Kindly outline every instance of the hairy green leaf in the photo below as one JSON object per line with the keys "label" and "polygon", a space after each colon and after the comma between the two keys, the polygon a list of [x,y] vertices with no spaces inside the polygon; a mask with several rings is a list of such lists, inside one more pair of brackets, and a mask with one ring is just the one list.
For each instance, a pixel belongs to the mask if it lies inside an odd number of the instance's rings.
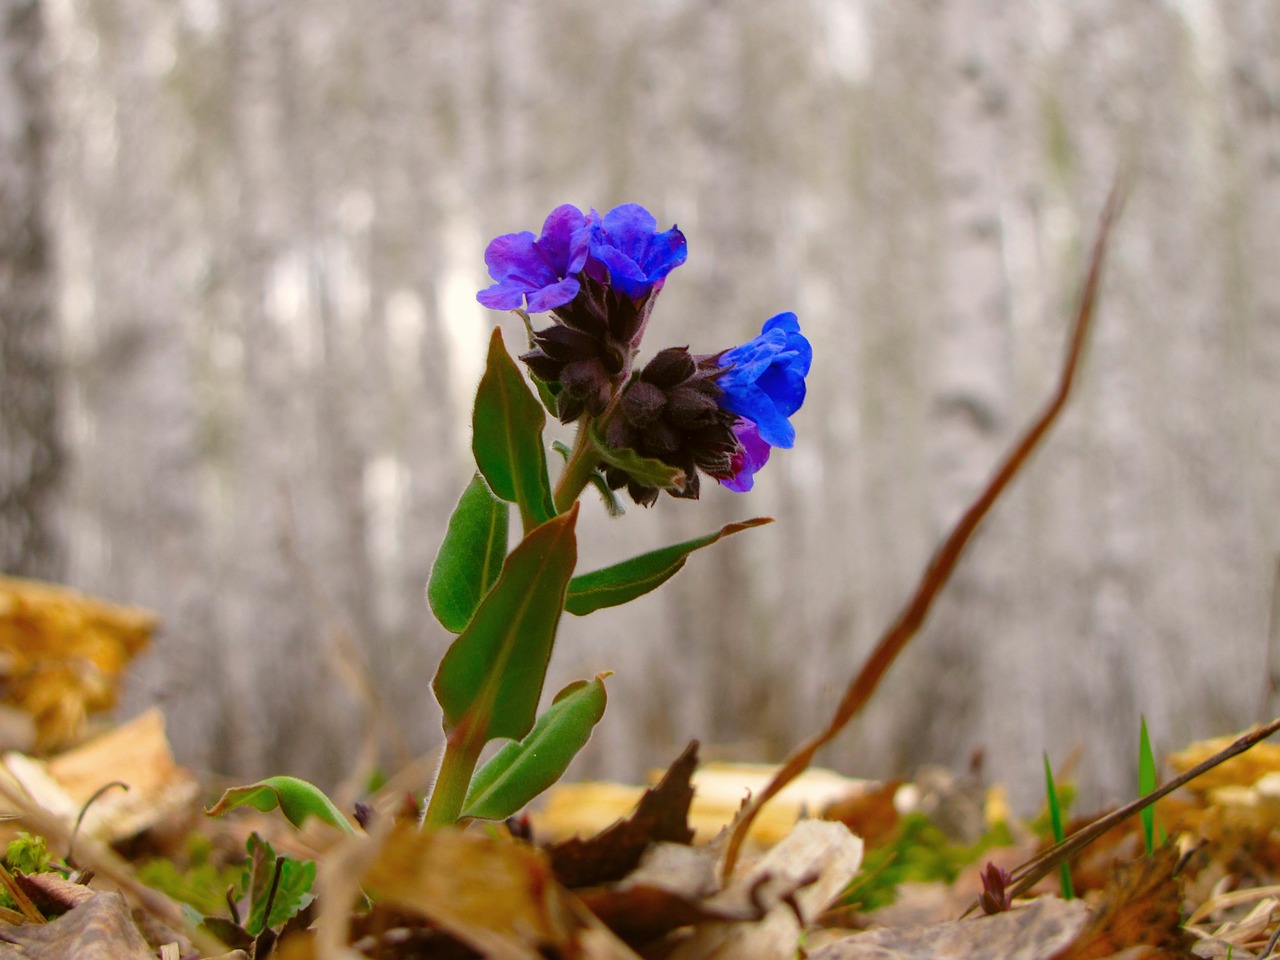
{"label": "hairy green leaf", "polygon": [[657,459],[644,457],[630,449],[615,449],[608,446],[604,441],[594,423],[590,428],[589,437],[603,460],[608,464],[624,471],[638,483],[646,486],[664,489],[682,489],[685,483],[684,471]]}
{"label": "hairy green leaf", "polygon": [[596,471],[591,474],[590,481],[599,494],[609,516],[617,519],[625,514],[625,507],[615,493],[608,485],[605,478],[600,472]]}
{"label": "hairy green leaf", "polygon": [[682,568],[689,554],[735,533],[772,522],[772,518],[755,518],[726,525],[717,532],[653,551],[605,568],[574,577],[570,582],[564,608],[573,615],[583,616],[600,609],[625,603],[651,591],[673,576]]}
{"label": "hairy green leaf", "polygon": [[459,634],[470,620],[481,599],[497,579],[507,549],[508,509],[506,502],[494,497],[481,475],[476,474],[462,495],[450,519],[445,536],[432,567],[427,589],[428,603],[440,623],[451,632]]}
{"label": "hairy green leaf", "polygon": [[594,727],[603,715],[607,699],[603,681],[608,674],[602,674],[589,681],[576,681],[560,691],[549,708],[538,717],[530,733],[520,742],[507,744],[478,771],[471,783],[462,816],[497,820],[512,816],[560,778],[574,757],[588,741]]}
{"label": "hairy green leaf", "polygon": [[446,733],[467,722],[470,736],[480,743],[497,738],[522,739],[533,725],[565,593],[577,559],[575,528],[578,511],[577,506],[534,529],[510,552],[495,585],[481,601],[467,627],[447,650],[432,684],[443,710]]}
{"label": "hairy green leaf", "polygon": [[473,414],[473,452],[477,465],[495,495],[519,506],[526,532],[555,515],[542,438],[546,417],[541,404],[534,396],[504,345],[500,330],[495,329],[492,335],[485,370],[478,389]]}
{"label": "hairy green leaf", "polygon": [[304,780],[288,776],[274,776],[253,784],[227,790],[215,805],[206,811],[207,815],[217,816],[239,806],[248,805],[266,813],[278,808],[294,826],[301,827],[308,818],[315,817],[348,833],[355,833],[354,829],[329,798],[316,786]]}

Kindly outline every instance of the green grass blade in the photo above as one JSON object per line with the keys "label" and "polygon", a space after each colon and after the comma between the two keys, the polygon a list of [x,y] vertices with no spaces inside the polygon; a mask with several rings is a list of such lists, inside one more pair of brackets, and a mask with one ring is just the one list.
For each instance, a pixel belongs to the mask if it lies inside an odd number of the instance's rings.
{"label": "green grass blade", "polygon": [[[1044,761],[1047,801],[1055,843],[1061,843],[1065,837],[1064,822],[1058,793],[1055,784],[1047,753],[1044,754]],[[1068,863],[1065,861],[1059,865],[1062,899],[1067,900],[1074,899],[1074,892]]]}
{"label": "green grass blade", "polygon": [[[1139,796],[1145,796],[1154,791],[1158,785],[1155,761],[1144,716],[1142,717],[1140,727],[1139,772]],[[1149,856],[1154,851],[1154,803],[1141,809],[1140,815],[1144,836],[1146,851]]]}

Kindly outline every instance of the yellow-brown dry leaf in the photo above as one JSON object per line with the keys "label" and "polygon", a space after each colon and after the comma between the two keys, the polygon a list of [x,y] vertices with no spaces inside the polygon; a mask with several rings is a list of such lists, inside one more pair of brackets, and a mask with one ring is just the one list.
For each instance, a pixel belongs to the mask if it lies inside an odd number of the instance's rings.
{"label": "yellow-brown dry leaf", "polygon": [[[606,782],[561,783],[549,790],[540,812],[534,814],[534,827],[538,836],[554,840],[597,834],[628,814],[645,791],[642,787]],[[688,820],[695,833],[695,842],[708,842],[736,817],[744,799],[764,788],[777,768],[770,765],[713,763],[699,767],[693,778],[695,793]],[[844,777],[829,770],[814,768],[799,776],[768,805],[752,827],[751,839],[765,848],[785,838],[804,814],[816,814],[836,801],[871,792],[880,785],[871,782]]]}
{"label": "yellow-brown dry leaf", "polygon": [[1148,947],[1156,950],[1149,956],[1176,960],[1191,960],[1190,935],[1183,929],[1181,912],[1182,894],[1180,879],[1172,875],[1180,855],[1173,844],[1166,844],[1151,855],[1118,867],[1085,928],[1070,946],[1056,956],[1053,960],[1102,960],[1133,947]]}
{"label": "yellow-brown dry leaf", "polygon": [[[1225,761],[1187,784],[1187,790],[1202,794],[1224,787],[1233,786],[1251,787],[1266,774],[1280,772],[1280,744],[1261,742],[1245,752]],[[1225,749],[1249,731],[1241,733],[1197,742],[1180,751],[1169,756],[1169,763],[1177,772],[1182,773]]]}
{"label": "yellow-brown dry leaf", "polygon": [[148,643],[156,624],[156,615],[145,609],[113,605],[52,584],[0,576],[0,677],[4,682],[3,702],[21,709],[35,719],[37,749],[50,752],[75,741],[82,733],[87,715],[115,705],[122,669]]}
{"label": "yellow-brown dry leaf", "polygon": [[533,847],[477,833],[453,829],[422,830],[411,824],[400,824],[389,834],[361,883],[385,902],[422,914],[459,940],[489,957],[531,960],[547,955],[578,956],[577,936],[581,928],[566,894],[553,879],[546,858]]}
{"label": "yellow-brown dry leaf", "polygon": [[101,793],[85,811],[80,833],[111,844],[135,836],[178,813],[192,808],[201,791],[194,774],[176,764],[165,731],[163,715],[155,708],[47,762],[12,753],[4,757],[5,770],[34,802],[69,825],[74,822],[87,802],[107,784],[124,783],[129,789],[114,788]]}

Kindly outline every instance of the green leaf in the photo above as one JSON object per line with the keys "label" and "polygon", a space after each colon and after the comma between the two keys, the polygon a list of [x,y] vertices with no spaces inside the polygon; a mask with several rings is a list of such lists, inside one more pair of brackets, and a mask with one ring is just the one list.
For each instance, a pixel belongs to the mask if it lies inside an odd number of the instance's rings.
{"label": "green leaf", "polygon": [[[278,857],[270,843],[253,832],[245,846],[250,857],[241,883],[242,891],[249,897],[250,913],[242,928],[252,936],[258,936],[264,929],[280,927],[314,899],[311,891],[316,875],[316,864],[311,861],[302,861],[286,856]],[[274,883],[278,863],[281,878],[272,898],[271,890]],[[268,901],[271,907],[270,916],[266,916]]]}
{"label": "green leaf", "polygon": [[614,519],[625,515],[625,508],[613,490],[609,488],[606,478],[597,470],[589,477],[590,481],[599,493],[608,515]]}
{"label": "green leaf", "polygon": [[531,374],[530,378],[533,383],[539,399],[546,410],[554,417],[558,417],[558,395],[562,388],[559,383],[549,383]]}
{"label": "green leaf", "polygon": [[[1156,765],[1144,716],[1142,717],[1140,728],[1140,747],[1138,781],[1139,795],[1144,796],[1154,791],[1157,786],[1157,776]],[[1153,852],[1155,838],[1154,805],[1150,804],[1140,810],[1140,818],[1144,835],[1146,851],[1149,856]]]}
{"label": "green leaf", "polygon": [[445,731],[450,732],[466,721],[469,736],[476,744],[502,737],[520,741],[532,727],[568,583],[577,560],[575,528],[578,510],[576,506],[536,528],[508,555],[496,584],[481,601],[469,625],[447,650],[433,681],[433,689],[443,709]]}
{"label": "green leaf", "polygon": [[[1064,821],[1061,801],[1054,780],[1047,753],[1044,753],[1044,761],[1047,801],[1053,835],[1055,843],[1061,843],[1065,837]],[[1073,900],[1074,893],[1069,863],[1064,861],[1059,865],[1060,891],[1063,900]]]}
{"label": "green leaf", "polygon": [[494,493],[502,499],[518,505],[526,532],[555,514],[541,433],[547,420],[542,406],[534,396],[504,346],[500,330],[495,329],[491,338],[486,367],[478,389],[473,414],[473,451],[477,465]]}
{"label": "green leaf", "polygon": [[565,609],[574,615],[583,616],[600,609],[625,603],[655,589],[681,569],[689,554],[737,532],[772,522],[772,518],[755,518],[730,524],[713,533],[653,551],[605,568],[574,577],[570,582],[566,598]]}
{"label": "green leaf", "polygon": [[462,816],[495,820],[504,819],[516,813],[561,777],[574,757],[588,741],[594,727],[603,716],[607,699],[603,681],[608,674],[602,674],[589,681],[577,681],[564,688],[555,698],[551,706],[539,716],[530,733],[518,743],[508,743],[473,777]]}
{"label": "green leaf", "polygon": [[205,812],[210,816],[217,816],[239,806],[248,805],[264,812],[270,812],[278,807],[295,827],[301,827],[308,818],[315,817],[353,835],[355,830],[333,803],[318,787],[306,781],[288,776],[277,776],[265,779],[257,783],[227,790],[214,806]]}
{"label": "green leaf", "polygon": [[606,445],[595,424],[591,424],[589,436],[604,462],[628,473],[636,482],[648,487],[683,489],[685,482],[685,475],[682,469],[656,459],[643,457],[631,449],[615,449]]}
{"label": "green leaf", "polygon": [[460,633],[469,621],[481,599],[497,579],[507,548],[508,508],[505,502],[494,497],[483,478],[477,473],[462,495],[450,519],[445,536],[432,567],[427,589],[427,600],[436,618],[449,632]]}

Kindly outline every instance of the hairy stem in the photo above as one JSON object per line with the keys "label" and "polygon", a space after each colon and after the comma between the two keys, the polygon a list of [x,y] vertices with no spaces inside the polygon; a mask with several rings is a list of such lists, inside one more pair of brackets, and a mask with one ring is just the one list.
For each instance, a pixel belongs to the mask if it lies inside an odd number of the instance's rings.
{"label": "hairy stem", "polygon": [[589,482],[592,475],[601,461],[601,457],[589,437],[590,426],[593,421],[588,416],[579,423],[574,445],[563,471],[557,481],[554,492],[554,504],[557,513],[563,513],[576,501]]}
{"label": "hairy stem", "polygon": [[483,744],[470,735],[465,724],[452,731],[447,739],[442,761],[428,805],[423,817],[422,825],[434,827],[453,825],[460,816],[466,796]]}

